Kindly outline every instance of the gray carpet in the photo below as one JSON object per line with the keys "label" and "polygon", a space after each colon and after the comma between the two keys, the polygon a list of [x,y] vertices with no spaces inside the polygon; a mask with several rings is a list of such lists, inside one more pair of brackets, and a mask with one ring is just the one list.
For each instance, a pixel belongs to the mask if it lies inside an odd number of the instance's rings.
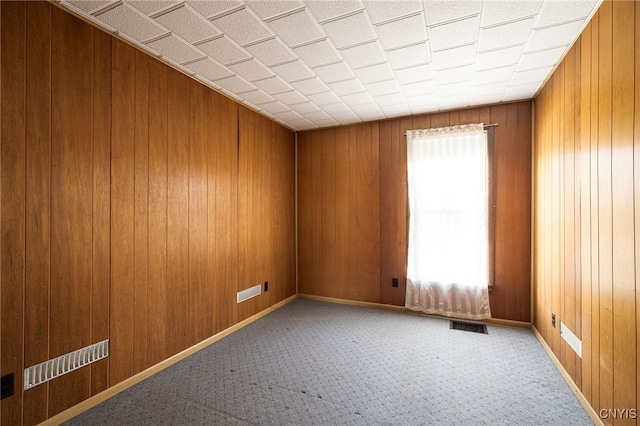
{"label": "gray carpet", "polygon": [[68,425],[198,425],[202,424],[259,425],[415,425],[419,424],[440,425],[592,425],[590,419],[530,330],[488,325],[488,335],[450,329],[448,320],[374,309],[297,299],[274,312],[69,421]]}

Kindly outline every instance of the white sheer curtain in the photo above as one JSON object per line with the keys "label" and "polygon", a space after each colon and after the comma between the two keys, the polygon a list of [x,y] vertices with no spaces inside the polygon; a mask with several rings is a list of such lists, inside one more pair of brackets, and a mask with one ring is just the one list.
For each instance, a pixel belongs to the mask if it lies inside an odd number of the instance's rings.
{"label": "white sheer curtain", "polygon": [[486,134],[482,124],[468,125],[434,129],[408,131],[407,136],[408,186],[410,211],[406,298],[405,307],[427,313],[469,319],[491,318],[488,293],[488,205],[487,145]]}

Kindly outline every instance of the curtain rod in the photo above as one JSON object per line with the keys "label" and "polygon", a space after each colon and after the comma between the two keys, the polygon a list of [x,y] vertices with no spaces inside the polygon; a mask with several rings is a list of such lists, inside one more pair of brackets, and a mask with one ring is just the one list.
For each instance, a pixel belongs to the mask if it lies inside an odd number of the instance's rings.
{"label": "curtain rod", "polygon": [[[490,123],[492,124],[487,124],[483,125],[483,128],[496,127],[498,126],[498,123]],[[405,132],[405,137],[407,134],[407,132]]]}

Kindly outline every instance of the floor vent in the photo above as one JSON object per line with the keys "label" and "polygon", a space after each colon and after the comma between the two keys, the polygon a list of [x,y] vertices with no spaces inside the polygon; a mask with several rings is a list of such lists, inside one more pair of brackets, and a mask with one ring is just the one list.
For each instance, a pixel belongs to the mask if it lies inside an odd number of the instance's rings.
{"label": "floor vent", "polygon": [[109,340],[107,339],[61,356],[30,367],[24,370],[24,390],[29,389],[35,386],[65,374],[99,360],[105,358],[109,355]]}
{"label": "floor vent", "polygon": [[478,333],[488,334],[486,325],[477,323],[457,321],[451,320],[450,323],[450,329],[466,331]]}

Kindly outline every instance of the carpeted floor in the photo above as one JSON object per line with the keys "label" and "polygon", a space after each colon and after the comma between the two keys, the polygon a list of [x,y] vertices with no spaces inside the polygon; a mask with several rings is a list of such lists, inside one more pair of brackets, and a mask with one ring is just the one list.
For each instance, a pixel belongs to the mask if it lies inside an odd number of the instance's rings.
{"label": "carpeted floor", "polygon": [[236,425],[337,425],[341,424],[368,425],[592,425],[590,419],[530,330],[489,325],[487,335],[450,329],[448,320],[374,309],[298,299],[71,420],[69,425],[190,425],[213,424]]}

